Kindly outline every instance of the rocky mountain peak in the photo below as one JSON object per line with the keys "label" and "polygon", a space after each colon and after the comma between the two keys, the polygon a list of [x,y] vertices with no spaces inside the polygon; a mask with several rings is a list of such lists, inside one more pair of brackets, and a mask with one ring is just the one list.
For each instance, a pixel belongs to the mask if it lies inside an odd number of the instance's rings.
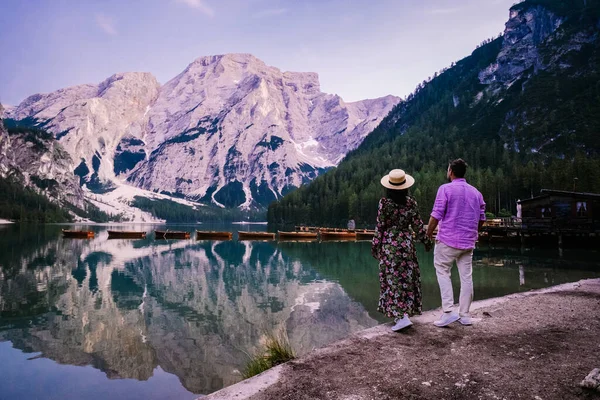
{"label": "rocky mountain peak", "polygon": [[337,164],[347,152],[355,148],[400,99],[394,96],[346,104],[339,96],[321,93],[318,74],[310,72],[284,72],[249,54],[225,54],[197,58],[179,74],[161,87],[151,73],[117,73],[97,85],[81,85],[51,93],[31,96],[10,113],[11,118],[22,120],[31,116],[39,126],[52,132],[71,156],[77,166],[75,172],[88,189],[101,194],[124,181],[143,189],[229,207],[247,207],[264,206],[296,187],[313,179],[322,171]]}
{"label": "rocky mountain peak", "polygon": [[120,95],[120,92],[133,90],[142,87],[156,88],[160,86],[157,80],[151,73],[143,72],[127,72],[123,73],[116,73],[99,84],[97,88],[97,97],[105,97],[113,93]]}

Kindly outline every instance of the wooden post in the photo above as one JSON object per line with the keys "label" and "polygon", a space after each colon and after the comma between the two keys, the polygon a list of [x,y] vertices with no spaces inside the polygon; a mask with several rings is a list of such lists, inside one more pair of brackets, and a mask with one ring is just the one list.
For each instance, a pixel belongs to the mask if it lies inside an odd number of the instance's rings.
{"label": "wooden post", "polygon": [[558,233],[558,245],[559,249],[562,249],[563,245],[563,238],[561,233]]}
{"label": "wooden post", "polygon": [[521,247],[522,249],[525,245],[525,237],[521,229],[518,233],[518,234],[520,238]]}

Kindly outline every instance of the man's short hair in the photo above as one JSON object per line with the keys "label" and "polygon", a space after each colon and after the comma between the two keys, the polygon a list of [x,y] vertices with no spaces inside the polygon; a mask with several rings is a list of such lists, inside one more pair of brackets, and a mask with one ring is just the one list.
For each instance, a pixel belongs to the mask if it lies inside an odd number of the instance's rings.
{"label": "man's short hair", "polygon": [[468,165],[467,164],[464,160],[459,158],[450,162],[449,167],[449,169],[453,172],[455,177],[460,178],[464,178],[466,171]]}

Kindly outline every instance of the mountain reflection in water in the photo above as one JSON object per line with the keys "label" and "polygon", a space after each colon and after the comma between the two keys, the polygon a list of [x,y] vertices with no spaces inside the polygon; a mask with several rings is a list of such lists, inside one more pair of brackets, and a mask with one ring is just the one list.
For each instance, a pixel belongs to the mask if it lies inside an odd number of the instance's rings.
{"label": "mountain reflection in water", "polygon": [[[370,242],[281,242],[166,240],[107,240],[106,227],[92,227],[98,232],[93,240],[71,240],[60,237],[58,226],[23,227],[15,226],[0,231],[0,341],[10,341],[14,348],[67,365],[95,367],[109,378],[102,385],[110,385],[114,378],[148,381],[158,370],[177,376],[185,389],[196,394],[209,393],[239,381],[249,353],[253,352],[268,333],[285,330],[296,353],[302,354],[387,320],[376,311],[379,284],[377,261],[370,256]],[[478,249],[474,258],[474,277],[476,300],[600,275],[595,253],[575,254],[575,260],[512,250]],[[425,310],[439,307],[439,292],[431,255],[419,247]]]}

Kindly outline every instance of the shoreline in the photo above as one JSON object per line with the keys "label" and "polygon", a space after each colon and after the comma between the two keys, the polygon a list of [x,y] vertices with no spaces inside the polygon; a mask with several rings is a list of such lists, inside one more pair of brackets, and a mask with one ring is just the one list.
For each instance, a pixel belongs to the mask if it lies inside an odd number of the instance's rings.
{"label": "shoreline", "polygon": [[[455,323],[446,328],[437,328],[431,323],[439,317],[439,308],[411,318],[415,325],[399,333],[390,332],[391,323],[382,324],[354,334],[348,338],[312,352],[300,358],[275,367],[256,376],[202,397],[210,400],[233,399],[296,399],[439,398],[514,398],[519,395],[525,398],[600,398],[600,394],[579,388],[578,384],[593,368],[599,368],[597,334],[600,330],[600,279],[590,279],[537,290],[477,301],[472,304],[473,326],[465,326]],[[545,375],[540,372],[548,368],[562,372],[547,370]]]}

